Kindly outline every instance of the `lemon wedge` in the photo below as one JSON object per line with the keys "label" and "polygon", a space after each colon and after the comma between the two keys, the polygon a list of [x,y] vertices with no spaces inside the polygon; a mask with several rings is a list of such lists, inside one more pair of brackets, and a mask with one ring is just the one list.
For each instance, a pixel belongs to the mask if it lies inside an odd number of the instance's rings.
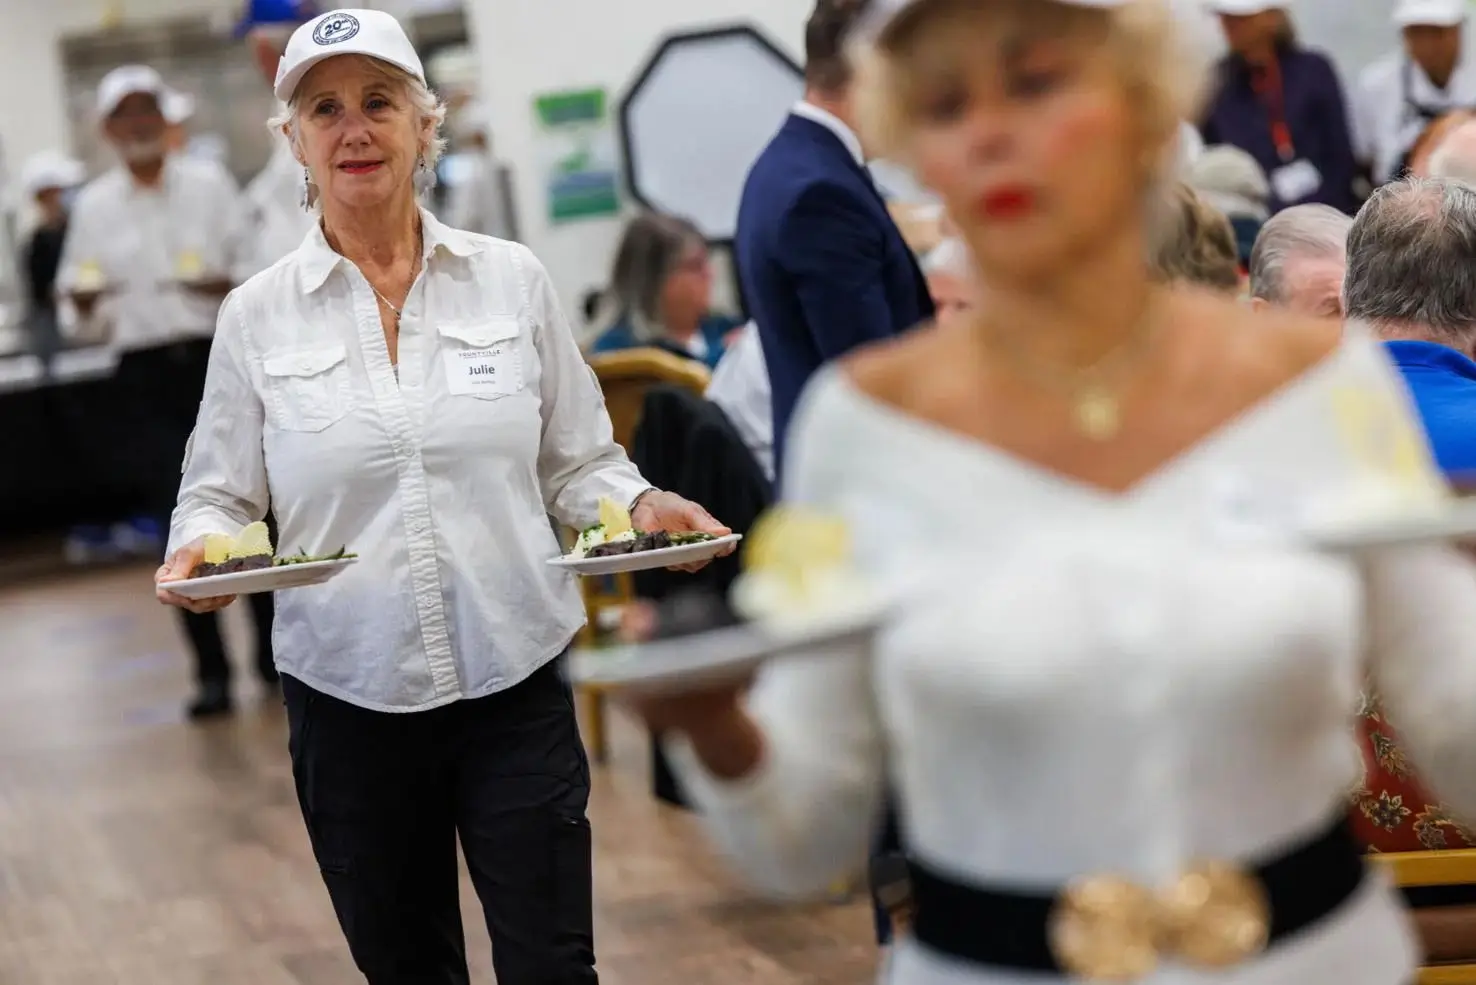
{"label": "lemon wedge", "polygon": [[176,274],[179,279],[186,280],[192,280],[200,277],[204,271],[204,264],[198,253],[187,250],[180,253],[176,259]]}
{"label": "lemon wedge", "polygon": [[259,521],[246,526],[234,540],[234,544],[229,553],[228,557],[250,557],[264,555],[271,556],[274,552],[269,532],[265,523]]}
{"label": "lemon wedge", "polygon": [[771,510],[758,520],[748,537],[744,558],[745,568],[751,571],[778,576],[796,582],[802,582],[806,572],[846,567],[851,559],[850,529],[843,520],[794,507],[782,507]]}
{"label": "lemon wedge", "polygon": [[226,561],[235,545],[235,540],[228,535],[220,534],[208,534],[205,539],[203,562],[207,564],[218,565]]}
{"label": "lemon wedge", "polygon": [[599,519],[604,531],[604,538],[606,542],[612,541],[621,536],[633,530],[632,521],[629,511],[619,504],[606,497],[602,497],[599,502]]}

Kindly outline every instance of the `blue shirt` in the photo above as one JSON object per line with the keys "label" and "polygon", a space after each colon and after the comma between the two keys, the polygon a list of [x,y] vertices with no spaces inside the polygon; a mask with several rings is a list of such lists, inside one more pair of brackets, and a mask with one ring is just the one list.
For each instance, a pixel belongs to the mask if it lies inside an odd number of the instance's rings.
{"label": "blue shirt", "polygon": [[1448,475],[1476,473],[1476,362],[1455,350],[1440,344],[1418,341],[1394,341],[1386,343],[1386,347],[1400,370],[1416,404],[1439,467]]}
{"label": "blue shirt", "polygon": [[623,319],[609,328],[596,339],[590,348],[590,353],[605,353],[640,347],[660,348],[675,354],[705,363],[709,369],[714,368],[724,353],[724,336],[739,324],[730,318],[714,315],[703,319],[699,327],[699,334],[706,348],[701,354],[686,349],[674,341],[664,338],[643,343],[637,340],[631,324]]}

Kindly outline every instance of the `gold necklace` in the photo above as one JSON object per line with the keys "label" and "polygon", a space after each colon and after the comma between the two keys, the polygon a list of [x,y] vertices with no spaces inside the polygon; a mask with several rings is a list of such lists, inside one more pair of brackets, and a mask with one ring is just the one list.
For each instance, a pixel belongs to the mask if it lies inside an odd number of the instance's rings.
{"label": "gold necklace", "polygon": [[1041,387],[1058,391],[1070,402],[1072,422],[1078,431],[1092,440],[1104,441],[1114,437],[1121,431],[1122,413],[1122,379],[1149,350],[1158,333],[1159,320],[1146,310],[1131,336],[1086,367],[1067,367],[1042,363],[1026,355],[997,336],[992,339],[992,348],[1009,359],[1017,372]]}

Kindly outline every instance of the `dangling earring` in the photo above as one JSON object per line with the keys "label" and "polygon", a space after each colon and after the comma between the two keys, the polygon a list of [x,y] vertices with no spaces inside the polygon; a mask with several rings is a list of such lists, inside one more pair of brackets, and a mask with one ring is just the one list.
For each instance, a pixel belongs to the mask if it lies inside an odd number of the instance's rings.
{"label": "dangling earring", "polygon": [[309,169],[304,166],[303,173],[303,191],[301,204],[304,211],[309,211],[312,207],[314,199],[312,190],[313,186],[311,174]]}

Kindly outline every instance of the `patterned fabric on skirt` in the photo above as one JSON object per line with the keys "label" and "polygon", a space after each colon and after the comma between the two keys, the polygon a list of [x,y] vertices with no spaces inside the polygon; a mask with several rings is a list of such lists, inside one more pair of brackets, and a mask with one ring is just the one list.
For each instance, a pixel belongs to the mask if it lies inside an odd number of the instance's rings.
{"label": "patterned fabric on skirt", "polygon": [[1397,741],[1397,734],[1385,718],[1375,693],[1368,691],[1361,698],[1357,728],[1364,769],[1363,783],[1353,791],[1351,817],[1355,834],[1375,852],[1402,852],[1476,847],[1476,830],[1458,820],[1420,786]]}

